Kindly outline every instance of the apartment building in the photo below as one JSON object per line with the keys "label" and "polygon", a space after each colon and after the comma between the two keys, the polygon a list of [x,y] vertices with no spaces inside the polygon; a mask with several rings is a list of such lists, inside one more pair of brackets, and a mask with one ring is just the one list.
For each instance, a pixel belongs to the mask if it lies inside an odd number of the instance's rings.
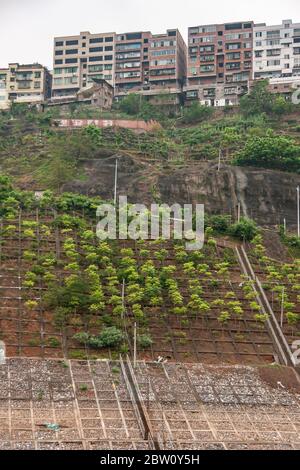
{"label": "apartment building", "polygon": [[51,88],[52,78],[50,73],[47,68],[40,64],[29,64],[21,65],[17,63],[10,63],[7,69],[0,69],[0,107],[5,109],[9,108],[12,102],[34,104],[41,104],[51,97]]}
{"label": "apartment building", "polygon": [[253,46],[254,50],[253,78],[256,79],[286,79],[280,81],[290,81],[295,77],[300,77],[300,23],[293,23],[292,20],[284,20],[281,25],[269,26],[262,24],[255,25],[254,30],[254,42]]}
{"label": "apartment building", "polygon": [[155,97],[163,91],[174,95],[176,103],[178,94],[179,94],[186,79],[187,55],[187,47],[180,33],[177,29],[171,29],[163,34],[154,35],[150,32],[125,33],[117,36],[116,47],[116,96],[120,98],[129,92],[134,92],[141,93],[146,96]]}
{"label": "apartment building", "polygon": [[58,99],[76,97],[77,92],[93,84],[94,79],[106,80],[110,85],[114,86],[115,43],[115,33],[106,33],[92,34],[89,32],[82,32],[78,35],[74,36],[56,37],[54,41],[53,76],[52,100]]}
{"label": "apartment building", "polygon": [[10,102],[8,96],[7,84],[8,80],[8,69],[0,69],[0,110],[6,110],[10,108]]}
{"label": "apartment building", "polygon": [[133,32],[129,33],[119,34],[116,37],[115,73],[116,94],[121,95],[133,90],[140,89],[143,84],[149,81],[149,45],[151,36],[151,32]]}
{"label": "apartment building", "polygon": [[186,96],[186,100],[198,100],[204,104],[224,106],[226,104],[237,104],[240,96],[249,90],[249,83],[252,78],[253,54],[253,31],[254,23],[251,21],[244,22],[239,22],[198,26],[189,28],[188,33],[188,82],[185,88]]}

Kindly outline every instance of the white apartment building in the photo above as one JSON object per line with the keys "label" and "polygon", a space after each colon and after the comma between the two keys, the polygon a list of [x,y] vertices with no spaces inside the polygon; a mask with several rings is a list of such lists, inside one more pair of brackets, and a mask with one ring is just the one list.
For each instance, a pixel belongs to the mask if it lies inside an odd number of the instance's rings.
{"label": "white apartment building", "polygon": [[282,78],[290,82],[293,77],[300,76],[300,23],[293,23],[292,20],[284,20],[281,25],[269,26],[265,24],[258,24],[254,26],[253,41],[253,79],[267,78],[269,79]]}
{"label": "white apartment building", "polygon": [[8,96],[7,86],[7,82],[8,70],[6,69],[0,69],[0,110],[6,110],[10,108],[10,102]]}
{"label": "white apartment building", "polygon": [[74,36],[55,37],[54,42],[53,76],[52,93],[52,100],[58,99],[75,97],[77,92],[91,86],[93,79],[103,79],[113,86],[115,73],[114,69],[115,57],[115,33],[106,33],[92,34],[89,32],[82,32],[78,35]]}

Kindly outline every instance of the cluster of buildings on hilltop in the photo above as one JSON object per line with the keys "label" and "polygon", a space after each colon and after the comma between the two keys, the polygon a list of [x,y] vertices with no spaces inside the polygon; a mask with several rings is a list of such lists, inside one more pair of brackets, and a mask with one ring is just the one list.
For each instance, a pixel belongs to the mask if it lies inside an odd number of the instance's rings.
{"label": "cluster of buildings on hilltop", "polygon": [[154,103],[160,103],[162,98],[170,104],[191,103],[195,101],[212,106],[238,105],[240,96],[249,91],[253,81],[268,78],[271,91],[290,95],[300,84],[300,23],[295,24],[290,20],[284,20],[281,25],[271,26],[264,24],[256,24],[252,21],[198,26],[188,28],[188,46],[177,29],[170,29],[164,34],[154,35],[150,32],[136,32],[120,34],[112,33],[92,34],[84,31],[75,36],[58,37],[54,38],[53,69],[52,74],[40,64],[22,65],[11,63],[7,69],[0,69],[0,110],[9,107],[11,102],[26,103],[48,103],[52,105],[74,102],[87,102],[106,109],[110,109],[113,98],[118,100],[132,92],[142,94]]}

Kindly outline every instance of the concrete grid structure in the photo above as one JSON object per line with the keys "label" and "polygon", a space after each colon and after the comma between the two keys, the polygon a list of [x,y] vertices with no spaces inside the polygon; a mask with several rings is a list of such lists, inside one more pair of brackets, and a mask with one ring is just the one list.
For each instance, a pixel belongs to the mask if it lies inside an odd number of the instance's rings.
{"label": "concrete grid structure", "polygon": [[188,35],[188,81],[185,91],[187,100],[198,100],[203,104],[210,105],[223,106],[229,104],[233,105],[238,103],[240,96],[248,91],[249,87],[249,83],[252,79],[253,47],[253,29],[254,23],[251,21],[198,26],[189,28]]}
{"label": "concrete grid structure", "polygon": [[52,78],[50,73],[47,68],[40,64],[29,64],[21,65],[17,63],[12,63],[5,69],[0,69],[0,109],[8,109],[12,102],[34,104],[41,104],[47,101],[51,96],[51,88]]}
{"label": "concrete grid structure", "polygon": [[88,87],[93,83],[93,79],[105,79],[110,85],[114,86],[115,37],[115,33],[106,33],[92,34],[89,32],[81,32],[78,36],[56,37],[54,42],[53,77],[52,100],[59,99],[63,97],[76,97],[76,93]]}

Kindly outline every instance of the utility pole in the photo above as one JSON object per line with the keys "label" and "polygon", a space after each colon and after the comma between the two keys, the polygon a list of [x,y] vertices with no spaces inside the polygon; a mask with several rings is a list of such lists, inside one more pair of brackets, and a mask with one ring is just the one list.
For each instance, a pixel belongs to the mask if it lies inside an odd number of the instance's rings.
{"label": "utility pole", "polygon": [[125,279],[123,279],[122,290],[122,319],[124,318],[125,314]]}
{"label": "utility pole", "polygon": [[241,217],[241,205],[242,204],[238,203],[238,223],[240,223]]}
{"label": "utility pole", "polygon": [[118,159],[116,159],[115,166],[115,174],[114,191],[114,204],[116,208],[117,200],[117,189],[118,173]]}
{"label": "utility pole", "polygon": [[221,162],[222,150],[220,146],[219,150],[219,154],[218,167],[218,173],[220,170],[221,166]]}
{"label": "utility pole", "polygon": [[297,189],[297,233],[299,239],[300,237],[300,186],[298,186]]}
{"label": "utility pole", "polygon": [[284,286],[282,292],[281,309],[281,328],[283,328],[284,316],[284,303],[285,293],[285,289]]}
{"label": "utility pole", "polygon": [[134,368],[136,368],[137,356],[137,324],[135,321],[134,326],[134,362],[133,360],[134,364]]}

